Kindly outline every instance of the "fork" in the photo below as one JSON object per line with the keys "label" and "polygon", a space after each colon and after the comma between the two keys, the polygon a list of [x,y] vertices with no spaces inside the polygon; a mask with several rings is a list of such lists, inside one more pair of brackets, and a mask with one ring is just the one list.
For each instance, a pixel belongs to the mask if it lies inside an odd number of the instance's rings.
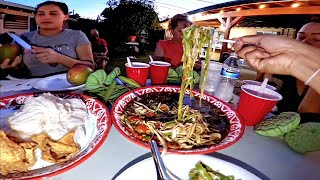
{"label": "fork", "polygon": [[157,180],[180,180],[180,178],[179,178],[175,175],[168,169],[167,169],[165,165],[158,149],[158,148],[157,144],[155,140],[151,140],[150,142],[151,152],[156,168],[157,176]]}

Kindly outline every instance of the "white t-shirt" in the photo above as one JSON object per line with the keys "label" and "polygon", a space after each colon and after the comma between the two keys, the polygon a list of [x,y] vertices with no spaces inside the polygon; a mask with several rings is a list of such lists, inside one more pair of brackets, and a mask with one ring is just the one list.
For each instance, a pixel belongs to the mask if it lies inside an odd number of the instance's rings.
{"label": "white t-shirt", "polygon": [[[30,32],[23,33],[20,37],[31,45],[39,47],[51,48],[60,53],[75,59],[78,59],[76,51],[76,48],[81,45],[90,44],[90,42],[87,37],[83,32],[76,30],[66,29],[57,35],[50,37],[46,37],[39,34],[38,30]],[[30,52],[25,52],[23,55],[23,60],[25,65],[27,66],[31,73],[31,76],[44,76],[50,74],[62,72],[67,72],[68,68],[60,64],[58,65],[54,65],[44,64],[37,60],[34,54]]]}

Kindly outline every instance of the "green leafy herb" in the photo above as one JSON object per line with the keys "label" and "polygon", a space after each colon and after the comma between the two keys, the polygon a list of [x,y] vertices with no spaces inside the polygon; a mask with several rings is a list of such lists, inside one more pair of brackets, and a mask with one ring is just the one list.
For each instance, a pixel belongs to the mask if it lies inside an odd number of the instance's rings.
{"label": "green leafy herb", "polygon": [[128,90],[120,85],[117,85],[114,79],[118,77],[131,88],[136,88],[141,86],[138,83],[131,79],[120,75],[121,73],[120,69],[117,67],[115,68],[114,68],[112,72],[111,72],[107,75],[105,71],[103,70],[98,70],[90,74],[85,85],[86,89],[88,90],[88,92],[96,95],[102,97],[104,101],[113,103],[120,96]]}
{"label": "green leafy herb", "polygon": [[[170,68],[168,74],[167,81],[173,83],[180,83],[182,81],[182,77],[183,73],[182,66],[180,66],[175,69]],[[197,71],[193,71],[193,78],[194,84],[199,83],[200,83],[200,76],[198,72]]]}
{"label": "green leafy herb", "polygon": [[117,67],[113,69],[113,71],[109,73],[105,81],[106,86],[107,85],[111,85],[111,84],[114,80],[114,78],[121,74],[120,68],[118,67]]}
{"label": "green leafy herb", "polygon": [[88,90],[92,90],[100,88],[105,87],[104,84],[107,78],[107,75],[104,70],[98,70],[94,72],[89,75],[86,82],[85,87]]}

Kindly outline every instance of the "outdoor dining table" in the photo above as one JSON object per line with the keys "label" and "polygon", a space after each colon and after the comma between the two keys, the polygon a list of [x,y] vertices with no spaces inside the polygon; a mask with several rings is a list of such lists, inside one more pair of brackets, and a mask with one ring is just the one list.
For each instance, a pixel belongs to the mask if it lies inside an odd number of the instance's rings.
{"label": "outdoor dining table", "polygon": [[[263,179],[282,180],[293,180],[298,179],[315,180],[320,179],[320,152],[316,152],[304,154],[298,154],[290,149],[281,138],[271,138],[258,135],[254,132],[253,127],[246,127],[242,138],[232,146],[221,150],[216,153],[208,154],[209,156],[220,157],[222,156],[230,162],[235,163],[240,166],[257,174]],[[109,180],[114,178],[118,175],[127,167],[145,158],[150,157],[150,150],[139,146],[131,142],[124,137],[112,126],[111,130],[107,138],[101,147],[88,159],[81,164],[68,171],[47,179],[54,180],[84,180],[88,179],[95,180]],[[4,92],[0,93],[0,97],[24,93],[39,92],[38,90],[33,89],[25,91],[18,91]],[[82,93],[81,89],[73,92],[74,93]],[[132,179],[137,179],[140,175],[138,173],[136,177],[132,177]]]}

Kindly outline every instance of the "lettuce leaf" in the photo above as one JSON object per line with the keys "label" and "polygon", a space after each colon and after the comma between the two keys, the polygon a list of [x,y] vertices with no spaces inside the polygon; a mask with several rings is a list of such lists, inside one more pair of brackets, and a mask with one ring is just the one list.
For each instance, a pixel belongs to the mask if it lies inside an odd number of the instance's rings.
{"label": "lettuce leaf", "polygon": [[88,90],[92,90],[97,89],[105,86],[104,85],[104,84],[107,78],[107,75],[104,70],[100,69],[102,70],[98,70],[94,72],[89,75],[86,82],[85,87]]}
{"label": "lettuce leaf", "polygon": [[174,69],[170,68],[169,69],[168,74],[168,78],[179,78],[178,74],[177,73]]}
{"label": "lettuce leaf", "polygon": [[115,67],[112,71],[112,72],[109,73],[104,82],[106,85],[110,85],[113,81],[115,78],[116,77],[121,74],[120,68],[119,67]]}
{"label": "lettuce leaf", "polygon": [[183,72],[182,65],[178,67],[174,70],[177,72],[178,76],[178,77],[182,78],[183,74]]}
{"label": "lettuce leaf", "polygon": [[197,73],[199,72],[193,71],[193,75],[194,83],[200,83],[200,75]]}

